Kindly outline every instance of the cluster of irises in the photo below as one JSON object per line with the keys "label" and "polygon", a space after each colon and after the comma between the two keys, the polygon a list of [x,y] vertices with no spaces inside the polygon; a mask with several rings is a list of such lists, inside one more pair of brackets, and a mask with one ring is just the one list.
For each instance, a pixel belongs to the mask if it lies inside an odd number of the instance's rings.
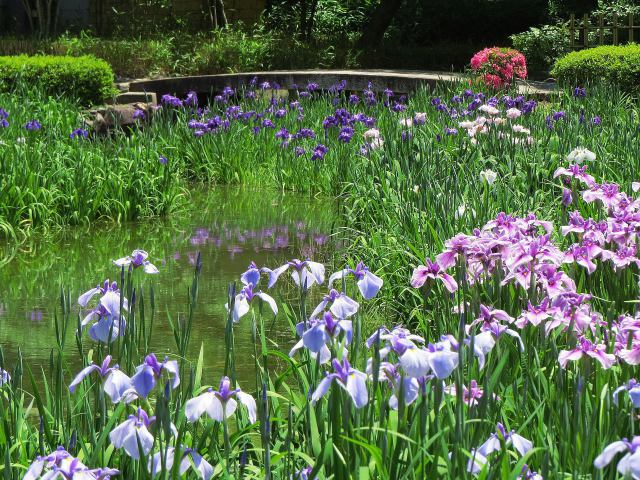
{"label": "cluster of irises", "polygon": [[[413,128],[426,124],[426,112],[416,112],[409,118],[400,118],[407,109],[406,96],[397,96],[389,89],[385,89],[380,96],[374,92],[371,85],[360,94],[343,95],[347,84],[344,80],[328,89],[333,95],[332,104],[337,107],[334,113],[325,117],[322,122],[322,130],[304,126],[305,114],[305,103],[314,97],[319,88],[317,84],[311,83],[302,89],[295,85],[286,90],[297,93],[294,101],[278,93],[282,86],[265,82],[258,85],[255,80],[244,91],[244,101],[249,103],[261,96],[269,95],[269,103],[267,107],[259,111],[231,103],[240,93],[229,86],[213,99],[220,110],[215,114],[208,109],[198,108],[197,95],[191,91],[184,100],[171,95],[162,96],[162,105],[167,108],[187,108],[194,114],[187,124],[196,138],[211,134],[227,132],[234,122],[239,122],[255,135],[272,130],[274,139],[284,148],[290,148],[296,158],[308,155],[311,160],[322,160],[329,150],[327,143],[332,138],[343,144],[350,144],[356,135],[360,155],[367,155],[373,150],[382,148],[384,141],[380,130],[376,128],[376,118],[366,113],[366,109],[380,103],[399,116],[398,121],[402,127],[401,140],[406,142],[414,136]],[[439,97],[432,99],[432,106],[460,124],[444,127],[444,135],[456,135],[459,128],[466,129],[473,141],[476,132],[487,133],[490,125],[502,125],[508,119],[515,134],[514,143],[530,144],[533,140],[528,129],[511,121],[520,116],[533,112],[537,103],[520,96],[487,97],[482,93],[466,90],[459,95],[454,95],[448,104]],[[298,126],[296,130],[278,124],[293,116]],[[500,104],[507,108],[507,119],[496,117]],[[500,132],[501,136],[510,137],[509,133]],[[438,134],[436,138],[441,141],[442,136]]]}
{"label": "cluster of irises", "polygon": [[[568,212],[568,224],[561,227],[561,235],[570,241],[566,249],[553,241],[554,225],[531,214],[525,217],[515,217],[502,213],[471,234],[459,234],[445,242],[445,249],[436,259],[416,268],[412,278],[412,286],[425,289],[426,295],[438,281],[453,295],[459,288],[454,271],[466,271],[464,281],[471,285],[500,280],[501,285],[512,284],[522,289],[529,299],[527,308],[514,316],[502,310],[480,304],[478,318],[466,326],[467,335],[477,329],[473,343],[480,350],[475,354],[487,353],[503,334],[516,338],[521,349],[525,349],[517,329],[541,328],[547,337],[556,329],[569,335],[573,342],[558,354],[560,368],[566,369],[571,361],[593,359],[607,370],[619,362],[634,366],[640,364],[640,321],[638,315],[623,314],[609,322],[591,306],[592,295],[578,291],[575,280],[565,272],[564,265],[574,265],[591,275],[598,269],[610,268],[617,273],[634,266],[640,266],[640,259],[637,254],[637,233],[640,229],[640,202],[621,190],[617,184],[597,183],[581,162],[595,160],[595,153],[578,147],[567,156],[576,163],[556,169],[554,176],[563,182],[563,206],[568,210],[578,196],[584,202],[600,205],[600,218],[584,218],[578,211]],[[640,453],[636,454],[640,437],[635,437],[631,442],[625,439],[611,444],[595,461],[596,468],[602,468],[612,461],[616,453],[627,452],[618,464],[618,472],[640,479]],[[613,392],[613,401],[617,406],[620,393],[627,392],[634,408],[640,407],[640,387],[634,378]],[[475,453],[481,459],[470,464],[470,470],[479,471],[486,448],[479,448]],[[634,182],[633,191],[640,190],[640,184]],[[460,305],[457,310],[466,310],[469,305]]]}
{"label": "cluster of irises", "polygon": [[[162,446],[155,438],[160,426],[156,416],[150,416],[148,412],[150,396],[158,390],[160,396],[180,385],[178,361],[167,358],[160,362],[154,353],[149,353],[131,376],[123,372],[118,365],[111,365],[113,358],[107,354],[99,365],[91,362],[76,375],[69,385],[69,391],[73,394],[80,385],[90,377],[97,376],[102,390],[114,405],[123,403],[132,408],[132,404],[139,403],[132,414],[109,432],[109,438],[114,448],[123,450],[125,454],[135,460],[140,460],[141,456],[148,459],[147,469],[154,477],[165,471],[171,471],[175,462],[179,462],[176,468],[181,475],[191,468],[197,476],[205,480],[212,478],[214,471],[212,465],[193,449],[177,443],[178,432],[173,424],[166,426],[170,438],[165,438]],[[116,283],[108,281],[80,295],[78,304],[85,308],[94,296],[100,295],[97,307],[91,310],[81,323],[81,330],[93,321],[88,334],[97,342],[108,344],[125,334],[126,324],[122,312],[127,309],[127,299],[123,298]],[[224,423],[233,416],[239,404],[246,408],[249,422],[256,423],[257,409],[255,399],[238,388],[233,388],[229,377],[223,376],[218,389],[209,388],[202,393],[188,400],[184,406],[187,422],[196,422],[205,414],[215,421]],[[24,479],[51,478],[105,480],[121,473],[116,469],[106,468],[91,469],[60,446],[56,451],[46,456],[38,456],[28,469]],[[148,253],[143,250],[134,250],[132,254],[113,261],[115,266],[133,271],[138,269],[148,274],[155,274],[160,271],[148,260]],[[2,384],[11,380],[7,373],[2,378]]]}

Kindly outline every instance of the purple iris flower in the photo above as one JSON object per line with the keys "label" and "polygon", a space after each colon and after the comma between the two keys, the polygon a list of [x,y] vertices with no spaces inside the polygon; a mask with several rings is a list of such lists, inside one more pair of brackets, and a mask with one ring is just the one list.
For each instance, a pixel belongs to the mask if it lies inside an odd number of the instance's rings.
{"label": "purple iris flower", "polygon": [[246,409],[251,423],[255,423],[257,419],[257,409],[255,400],[252,396],[244,392],[239,388],[231,390],[231,383],[229,378],[225,376],[221,380],[219,388],[217,391],[210,388],[202,394],[187,401],[185,405],[185,416],[189,422],[196,422],[205,412],[215,421],[222,422],[231,417],[235,412],[239,401]]}
{"label": "purple iris flower", "polygon": [[407,377],[402,375],[397,365],[387,362],[381,362],[378,375],[379,381],[386,381],[393,391],[389,399],[389,407],[397,411],[399,403],[398,396],[402,391],[405,406],[413,403],[418,397],[420,385],[419,381],[415,378]]}
{"label": "purple iris flower", "polygon": [[290,139],[291,135],[290,134],[286,128],[282,127],[281,129],[276,132],[275,137],[277,139],[285,140],[285,141]]}
{"label": "purple iris flower", "polygon": [[302,261],[298,259],[294,259],[273,270],[264,267],[261,271],[269,275],[268,289],[274,286],[280,275],[290,268],[294,269],[292,270],[291,275],[296,286],[308,289],[315,283],[319,285],[324,282],[325,268],[322,264],[309,260],[309,259]]}
{"label": "purple iris flower", "polygon": [[606,344],[595,344],[582,336],[578,338],[577,347],[571,350],[562,350],[559,354],[558,360],[562,369],[566,368],[568,362],[578,360],[585,355],[595,359],[606,369],[611,368],[614,364],[616,360],[615,355],[606,353]]}
{"label": "purple iris flower", "polygon": [[296,146],[294,149],[294,154],[297,158],[298,157],[305,155],[306,152],[304,148],[300,146]]}
{"label": "purple iris flower", "polygon": [[[119,475],[119,470],[108,468],[103,468],[91,470],[79,460],[73,456],[62,447],[58,447],[56,451],[46,456],[38,456],[24,475],[23,480],[52,479],[64,479],[69,480],[74,479],[108,480],[113,476]],[[43,474],[44,469],[48,471]]]}
{"label": "purple iris flower", "polygon": [[184,101],[184,105],[192,107],[197,107],[198,105],[198,100],[197,93],[193,91],[189,91],[191,92],[188,92],[186,97]]}
{"label": "purple iris flower", "polygon": [[507,446],[512,445],[517,452],[522,456],[526,455],[527,452],[533,448],[532,442],[515,433],[515,429],[508,432],[506,430],[502,424],[498,422],[496,428],[496,432],[491,434],[491,436],[475,451],[485,457],[496,451],[500,451],[502,448],[502,441]]}
{"label": "purple iris flower", "polygon": [[[81,329],[93,321],[93,325],[89,328],[89,335],[96,341],[104,343],[109,343],[114,341],[118,336],[123,335],[126,325],[126,321],[120,310],[121,295],[114,281],[111,285],[107,279],[102,287],[99,286],[86,292],[79,297],[78,302],[81,307],[85,307],[91,299],[98,294],[102,295],[97,306],[85,316],[81,323]],[[128,311],[128,303],[126,299],[123,299],[123,309]]]}
{"label": "purple iris flower", "polygon": [[88,131],[82,128],[78,128],[78,129],[73,130],[70,135],[71,140],[72,139],[77,138],[88,138],[89,133],[88,132]]}
{"label": "purple iris flower", "polygon": [[11,381],[11,376],[8,371],[5,370],[0,368],[0,387],[6,385],[8,385]]}
{"label": "purple iris flower", "polygon": [[293,475],[292,480],[317,480],[318,477],[315,477],[311,478],[310,476],[314,469],[310,466],[308,466],[304,468],[300,470],[299,470]]}
{"label": "purple iris flower", "polygon": [[573,97],[576,98],[583,98],[587,96],[585,88],[575,87],[573,91]]}
{"label": "purple iris flower", "polygon": [[[215,468],[193,449],[183,447],[181,450],[180,464],[178,470],[180,476],[184,475],[192,466],[198,475],[204,480],[210,480],[213,476]],[[149,459],[148,469],[154,477],[160,474],[163,470],[163,465],[166,472],[171,470],[175,460],[176,453],[175,448],[170,446],[163,452],[158,452]]]}
{"label": "purple iris flower", "polygon": [[103,388],[113,403],[118,403],[122,400],[128,403],[138,397],[132,389],[131,379],[127,375],[120,371],[118,366],[108,367],[112,359],[111,355],[107,355],[104,360],[101,366],[92,363],[80,371],[69,386],[70,393],[74,393],[76,388],[86,377],[95,372],[99,374],[104,381]]}
{"label": "purple iris flower", "polygon": [[183,101],[178,98],[172,95],[166,94],[161,97],[161,103],[166,106],[170,106],[174,107],[179,108],[183,106]]}
{"label": "purple iris flower", "polygon": [[173,389],[177,388],[180,382],[179,373],[179,369],[177,361],[166,358],[162,363],[158,361],[155,354],[151,353],[145,357],[144,362],[136,368],[136,372],[131,379],[131,383],[136,392],[143,398],[147,398],[158,382],[166,375],[170,383],[170,387]]}
{"label": "purple iris flower", "polygon": [[30,121],[26,123],[24,128],[29,131],[37,131],[41,129],[42,127],[38,120],[30,120]]}
{"label": "purple iris flower", "polygon": [[628,383],[617,388],[613,393],[613,400],[615,405],[618,406],[618,395],[623,392],[628,392],[630,398],[632,402],[634,408],[640,408],[640,383],[634,379],[630,379]]}
{"label": "purple iris flower", "polygon": [[226,97],[230,97],[234,95],[235,94],[235,90],[231,87],[229,86],[225,86],[222,92],[222,95]]}
{"label": "purple iris flower", "polygon": [[428,257],[425,261],[426,265],[421,265],[415,268],[412,275],[411,284],[412,288],[420,288],[429,280],[441,280],[446,288],[450,293],[454,293],[459,288],[454,278],[443,270],[437,262],[432,262]]}
{"label": "purple iris flower", "polygon": [[344,126],[341,130],[338,137],[338,140],[344,143],[349,143],[354,133],[354,129],[348,126]]}
{"label": "purple iris flower", "polygon": [[274,315],[277,315],[278,311],[277,305],[274,299],[269,295],[261,291],[254,292],[254,284],[248,284],[243,287],[241,291],[236,295],[232,315],[234,322],[239,322],[240,318],[249,312],[250,308],[250,305],[255,298],[259,298],[268,304]]}
{"label": "purple iris flower", "polygon": [[459,131],[455,128],[453,128],[445,127],[444,131],[446,135],[456,135],[458,132]]}
{"label": "purple iris flower", "polygon": [[[159,159],[158,159],[160,164],[163,165],[167,165],[168,161],[168,160],[165,156],[161,155],[159,155]],[[146,272],[148,273],[157,273],[157,271],[155,272]],[[144,270],[146,271],[146,269]]]}
{"label": "purple iris flower", "polygon": [[154,436],[149,432],[149,428],[156,420],[156,416],[150,417],[140,406],[137,411],[136,415],[131,415],[122,423],[113,429],[109,434],[110,439],[115,448],[123,448],[130,457],[136,460],[140,459],[140,450],[138,445],[140,445],[142,452],[145,456],[149,454],[154,442]]}
{"label": "purple iris flower", "polygon": [[552,118],[556,122],[562,119],[565,119],[566,117],[566,113],[563,111],[557,111],[553,113]]}
{"label": "purple iris flower", "polygon": [[358,103],[359,103],[360,99],[358,95],[354,94],[351,94],[349,97],[349,104],[354,105]]}
{"label": "purple iris flower", "polygon": [[359,262],[355,269],[349,268],[336,272],[330,276],[328,283],[330,289],[334,281],[341,279],[349,275],[353,275],[361,295],[367,300],[371,299],[376,296],[376,295],[383,285],[383,280],[371,272],[369,270],[367,266],[365,266],[363,262]]}
{"label": "purple iris flower", "polygon": [[356,408],[361,408],[367,404],[368,400],[368,393],[366,383],[367,374],[351,367],[346,356],[341,363],[338,359],[333,359],[332,364],[334,372],[326,375],[319,383],[311,398],[312,403],[314,404],[327,393],[334,380],[349,394]]}
{"label": "purple iris flower", "polygon": [[591,123],[596,126],[600,126],[602,122],[601,118],[598,116],[596,116],[592,118]]}
{"label": "purple iris flower", "polygon": [[613,459],[619,453],[626,453],[618,462],[617,471],[626,477],[635,478],[640,474],[640,436],[636,436],[630,441],[624,437],[621,441],[616,441],[608,445],[594,461],[594,466],[599,469],[605,468]]}
{"label": "purple iris flower", "polygon": [[143,267],[144,272],[150,274],[154,274],[159,273],[159,270],[151,263],[147,260],[148,254],[145,250],[135,249],[130,256],[126,256],[119,259],[113,261],[114,265],[121,267],[130,265],[134,268]]}
{"label": "purple iris flower", "polygon": [[310,318],[315,318],[319,316],[321,312],[325,310],[328,304],[330,306],[329,310],[339,319],[344,319],[353,315],[359,310],[359,304],[348,296],[333,289],[331,290],[316,307],[310,316]]}
{"label": "purple iris flower", "polygon": [[325,346],[332,343],[344,334],[345,345],[351,344],[352,338],[352,321],[346,320],[335,317],[329,312],[325,312],[322,319],[315,322],[307,331],[303,333],[302,338],[303,345],[312,352],[317,353]]}

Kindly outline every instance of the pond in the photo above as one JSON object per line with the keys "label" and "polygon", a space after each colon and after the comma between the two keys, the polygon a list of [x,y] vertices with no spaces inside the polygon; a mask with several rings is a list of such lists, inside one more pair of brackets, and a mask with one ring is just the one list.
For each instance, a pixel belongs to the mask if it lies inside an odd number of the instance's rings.
{"label": "pond", "polygon": [[[159,275],[145,275],[145,289],[153,286],[156,302],[155,319],[151,344],[158,357],[177,352],[168,319],[188,313],[188,289],[192,283],[197,252],[201,254],[202,268],[189,355],[191,360],[196,360],[202,344],[204,351],[204,381],[214,383],[222,375],[224,366],[224,339],[228,283],[238,280],[251,261],[273,268],[292,258],[311,258],[321,262],[329,257],[337,242],[333,200],[298,195],[217,187],[213,191],[197,190],[191,194],[191,208],[163,220],[154,219],[136,223],[86,228],[71,228],[52,237],[21,246],[5,245],[0,248],[0,338],[7,369],[11,370],[20,351],[35,372],[41,368],[48,369],[50,353],[55,346],[55,312],[60,312],[60,288],[69,289],[73,310],[66,348],[72,349],[72,354],[67,355],[76,369],[82,366],[73,338],[77,316],[86,314],[75,302],[80,294],[108,278],[119,280],[121,271],[111,262],[137,248],[148,251],[152,262],[160,269]],[[255,378],[251,322],[247,320],[235,326],[236,358],[247,360],[236,364],[239,381]],[[269,324],[269,339],[287,349],[293,342],[288,321],[281,316]],[[93,343],[85,332],[86,345]]]}

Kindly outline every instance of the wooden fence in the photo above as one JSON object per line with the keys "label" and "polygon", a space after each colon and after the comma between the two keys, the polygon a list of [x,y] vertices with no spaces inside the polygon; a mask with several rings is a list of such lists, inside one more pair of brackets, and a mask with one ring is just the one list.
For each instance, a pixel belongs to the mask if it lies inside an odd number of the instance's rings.
{"label": "wooden fence", "polygon": [[611,44],[615,45],[640,41],[640,25],[633,24],[635,20],[633,14],[622,17],[613,14],[612,23],[606,24],[604,16],[600,14],[597,19],[597,24],[594,25],[586,13],[581,20],[577,19],[574,14],[571,14],[569,23],[570,41],[570,48],[575,49],[582,49],[602,45]]}

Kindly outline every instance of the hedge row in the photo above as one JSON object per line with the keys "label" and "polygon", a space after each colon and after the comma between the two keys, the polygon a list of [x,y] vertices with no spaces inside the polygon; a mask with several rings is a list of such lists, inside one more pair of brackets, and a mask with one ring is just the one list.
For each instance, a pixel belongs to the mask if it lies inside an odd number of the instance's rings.
{"label": "hedge row", "polygon": [[22,56],[0,56],[0,91],[12,91],[19,86],[24,86],[37,88],[49,95],[56,96],[65,95],[76,99],[83,104],[100,104],[114,93],[114,78],[112,70],[106,61],[87,56],[78,57],[60,56]]}
{"label": "hedge row", "polygon": [[561,85],[581,85],[598,81],[602,81],[615,84],[625,91],[636,95],[640,94],[640,44],[630,44],[621,46],[602,46],[570,53],[556,61],[551,73]]}

